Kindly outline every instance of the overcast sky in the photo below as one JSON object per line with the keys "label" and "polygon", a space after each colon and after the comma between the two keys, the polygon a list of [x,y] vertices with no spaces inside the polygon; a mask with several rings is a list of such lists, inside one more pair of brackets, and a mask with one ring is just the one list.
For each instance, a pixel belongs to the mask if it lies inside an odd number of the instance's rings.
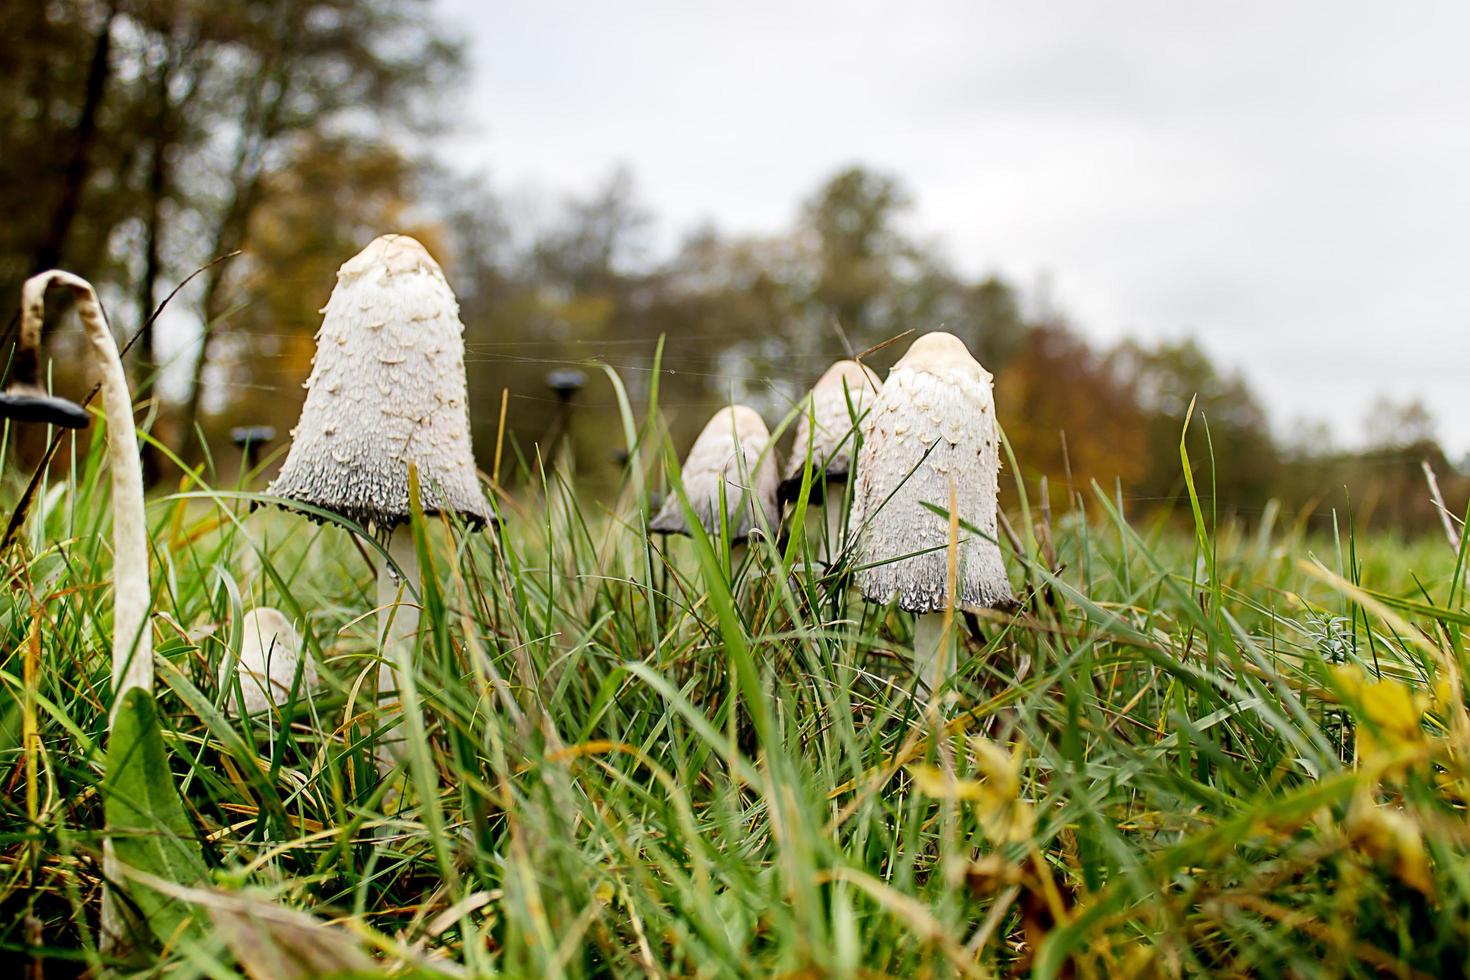
{"label": "overcast sky", "polygon": [[682,3],[441,0],[443,14],[471,43],[463,128],[445,138],[445,159],[466,170],[484,169],[500,191],[587,192],[619,162],[631,166],[665,247],[703,219],[732,232],[772,232],[790,225],[800,200],[842,164],[859,162],[901,175],[916,198],[915,229],[938,239],[961,270],[1000,273],[1031,291],[1045,278],[1053,303],[1090,337],[1196,335],[1222,363],[1242,369],[1271,409],[1279,431],[1298,415],[1328,419],[1344,443],[1358,440],[1368,402],[1379,392],[1425,399],[1453,456],[1470,448],[1470,3],[1020,2],[800,2]]}

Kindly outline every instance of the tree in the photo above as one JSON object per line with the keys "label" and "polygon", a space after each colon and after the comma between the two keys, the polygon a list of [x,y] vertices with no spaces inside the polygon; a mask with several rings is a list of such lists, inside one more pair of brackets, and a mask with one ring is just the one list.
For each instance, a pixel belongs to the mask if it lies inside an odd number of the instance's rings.
{"label": "tree", "polygon": [[981,364],[994,373],[1006,367],[1023,349],[1030,326],[1021,314],[1017,295],[1011,286],[994,275],[971,283],[955,273],[932,254],[920,254],[915,258],[922,274],[899,294],[899,321],[924,330],[935,328],[946,330],[963,339]]}
{"label": "tree", "polygon": [[[648,396],[656,339],[666,335],[659,391],[677,442],[693,435],[713,410],[733,398],[750,403],[773,418],[785,413],[831,361],[910,330],[948,329],[964,338],[988,366],[997,367],[1017,355],[1028,331],[1011,288],[997,277],[970,280],[955,271],[936,248],[911,240],[898,228],[908,197],[893,178],[852,167],[821,185],[790,230],[764,235],[728,236],[711,227],[695,228],[666,262],[650,263],[643,249],[649,219],[627,171],[616,171],[590,195],[570,198],[552,223],[537,230],[522,247],[490,190],[453,183],[436,192],[452,235],[450,276],[460,294],[467,334],[472,408],[477,416],[498,418],[501,391],[510,389],[512,429],[535,436],[547,430],[555,404],[541,386],[545,369],[599,353],[622,374],[635,405]],[[585,476],[617,434],[610,415],[581,418],[575,437],[589,451],[579,472]],[[901,353],[902,343],[873,358],[880,368]],[[494,433],[482,427],[479,438],[494,439]],[[583,404],[600,397],[589,390]]]}
{"label": "tree", "polygon": [[650,223],[650,215],[637,201],[632,173],[623,167],[617,167],[594,193],[586,199],[572,198],[566,203],[562,219],[554,226],[544,231],[533,248],[535,271],[543,283],[573,292],[606,294],[616,289],[622,277],[636,265],[645,244],[644,239]]}
{"label": "tree", "polygon": [[1083,493],[1094,480],[1109,489],[1118,480],[1131,490],[1150,473],[1144,415],[1127,383],[1110,370],[1108,362],[1081,338],[1057,323],[1030,329],[1006,370],[996,376],[996,412],[1025,475],[1033,479],[1046,475],[1052,487],[1070,485]]}
{"label": "tree", "polygon": [[1221,373],[1193,339],[1147,346],[1127,340],[1111,351],[1108,360],[1115,377],[1130,389],[1145,418],[1147,473],[1138,485],[1145,495],[1163,500],[1178,498],[1185,490],[1178,445],[1191,402],[1197,414],[1190,420],[1187,448],[1201,494],[1215,493],[1223,509],[1260,510],[1271,496],[1281,464],[1264,410],[1239,373]]}
{"label": "tree", "polygon": [[321,322],[320,310],[331,291],[338,267],[380,233],[397,230],[417,237],[437,256],[447,252],[442,228],[416,223],[409,212],[416,197],[417,167],[391,146],[361,143],[351,138],[310,133],[300,136],[279,169],[268,176],[248,233],[253,248],[236,262],[231,274],[238,294],[246,298],[230,317],[230,329],[215,336],[216,350],[205,375],[202,423],[208,434],[228,428],[212,422],[225,411],[254,425],[269,424],[284,432],[297,417],[315,348],[314,336]]}
{"label": "tree", "polygon": [[[458,48],[438,33],[436,25],[424,12],[428,0],[302,0],[279,11],[267,0],[236,0],[240,31],[235,48],[239,63],[236,82],[243,95],[232,117],[236,125],[226,177],[212,207],[211,255],[220,255],[247,245],[252,218],[283,155],[282,150],[304,133],[352,132],[347,119],[373,118],[380,129],[395,122],[425,130],[437,123],[428,97],[440,93],[458,59]],[[182,420],[185,458],[195,449],[196,425],[204,390],[202,380],[229,301],[231,267],[219,264],[206,272],[201,305],[202,339]]]}
{"label": "tree", "polygon": [[0,156],[0,186],[10,191],[0,196],[0,296],[7,310],[15,309],[21,280],[35,272],[98,253],[110,230],[101,218],[109,209],[93,182],[95,172],[117,173],[127,163],[125,149],[117,144],[116,108],[109,96],[116,85],[118,13],[111,3],[33,3],[4,4],[0,11],[0,142],[8,150]]}
{"label": "tree", "polygon": [[[0,301],[13,309],[20,281],[40,268],[63,264],[102,286],[118,327],[140,329],[136,372],[145,383],[158,369],[154,337],[145,324],[164,281],[178,279],[220,254],[249,246],[255,212],[266,202],[273,176],[292,163],[299,137],[317,137],[381,146],[390,131],[429,129],[438,121],[437,96],[451,80],[459,51],[428,14],[430,0],[215,0],[78,0],[62,3],[44,1],[0,6],[0,145],[27,150],[0,154]],[[221,263],[204,272],[199,306],[201,350],[182,412],[182,430],[191,432],[200,407],[202,378],[227,311],[249,301],[245,272]]]}
{"label": "tree", "polygon": [[891,330],[894,290],[905,279],[905,265],[914,258],[915,249],[898,228],[900,219],[911,208],[911,198],[896,178],[855,166],[840,172],[823,185],[804,207],[800,230],[815,241],[815,264],[811,300],[842,328],[866,339]]}
{"label": "tree", "polygon": [[1386,395],[1380,394],[1374,400],[1364,417],[1365,444],[1372,450],[1390,449],[1437,442],[1435,421],[1431,413],[1418,397],[1397,401]]}
{"label": "tree", "polygon": [[1301,459],[1330,454],[1335,450],[1333,432],[1330,424],[1323,420],[1298,416],[1293,419],[1287,428],[1281,444],[1283,455],[1297,459]]}

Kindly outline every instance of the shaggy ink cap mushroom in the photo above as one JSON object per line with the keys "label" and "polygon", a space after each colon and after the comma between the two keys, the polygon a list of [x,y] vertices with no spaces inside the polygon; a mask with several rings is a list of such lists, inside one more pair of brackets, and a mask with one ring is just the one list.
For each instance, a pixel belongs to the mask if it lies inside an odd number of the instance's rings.
{"label": "shaggy ink cap mushroom", "polygon": [[858,528],[856,583],[867,600],[885,604],[896,600],[902,609],[919,614],[943,612],[947,604],[949,520],[924,505],[928,503],[948,511],[951,483],[956,489],[960,522],[956,606],[965,610],[1009,605],[1014,599],[996,536],[999,459],[991,377],[956,336],[937,331],[920,337],[893,367],[863,425],[864,442],[859,459],[851,525]]}
{"label": "shaggy ink cap mushroom", "polygon": [[402,234],[379,237],[340,268],[336,285],[326,306],[302,413],[286,461],[267,493],[337,513],[378,531],[387,531],[409,520],[409,465],[415,463],[425,512],[455,512],[476,527],[493,520],[480,488],[472,454],[466,392],[462,327],[455,298],[439,266],[418,241]]}
{"label": "shaggy ink cap mushroom", "polygon": [[[688,500],[706,531],[712,534],[719,531],[719,513],[722,481],[728,527],[732,542],[742,542],[763,525],[773,526],[777,512],[776,496],[778,469],[768,430],[761,416],[748,406],[736,405],[723,408],[710,419],[693,444],[681,468],[681,480]],[[690,531],[678,495],[670,493],[649,526],[650,532],[688,535]]]}
{"label": "shaggy ink cap mushroom", "polygon": [[840,360],[829,367],[803,400],[801,413],[797,423],[793,452],[778,490],[778,499],[783,502],[793,501],[799,494],[808,452],[810,448],[814,478],[810,498],[813,504],[821,503],[825,497],[825,482],[845,482],[850,474],[856,427],[853,419],[861,420],[865,410],[873,401],[880,386],[880,380],[872,370],[852,360]]}

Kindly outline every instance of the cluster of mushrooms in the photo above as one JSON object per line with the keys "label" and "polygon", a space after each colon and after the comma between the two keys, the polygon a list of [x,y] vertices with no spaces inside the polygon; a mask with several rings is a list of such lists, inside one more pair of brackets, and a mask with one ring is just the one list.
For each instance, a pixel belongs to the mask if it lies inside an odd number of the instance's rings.
{"label": "cluster of mushrooms", "polygon": [[[884,380],[856,361],[840,361],[827,370],[801,405],[792,457],[783,472],[764,419],[748,406],[731,405],[713,416],[693,444],[681,469],[682,497],[672,492],[647,526],[651,534],[688,534],[691,512],[710,534],[723,533],[737,546],[780,525],[782,514],[808,485],[810,505],[824,513],[823,559],[847,558],[863,597],[914,613],[915,667],[926,689],[933,691],[953,672],[953,642],[945,633],[955,611],[1007,605],[1014,600],[996,538],[999,455],[990,376],[954,335],[932,332],[917,339]],[[266,494],[317,517],[326,511],[352,520],[377,538],[379,694],[391,693],[411,663],[418,627],[418,564],[410,528],[412,512],[455,514],[473,528],[493,523],[472,458],[462,336],[457,302],[440,268],[420,243],[407,236],[386,234],[343,265],[326,307],[303,408],[286,461]],[[44,392],[37,377],[44,294],[49,285],[72,290],[101,373],[115,509],[116,598],[113,677],[117,700],[130,685],[152,689],[151,630],[146,627],[151,598],[141,476],[131,399],[113,337],[90,285],[73,275],[52,271],[24,285],[22,328],[10,386],[0,400],[0,417],[80,428],[88,422],[84,409]],[[235,713],[267,714],[315,686],[316,672],[287,616],[262,606],[243,617],[239,654],[220,666],[226,708]],[[380,735],[378,761],[385,769],[396,763],[402,739],[389,730]]]}
{"label": "cluster of mushrooms", "polygon": [[[700,433],[682,465],[681,481],[690,508],[711,535],[724,529],[736,544],[779,525],[782,514],[809,482],[809,503],[824,513],[823,553],[828,562],[850,553],[857,586],[867,601],[894,604],[915,615],[914,665],[923,686],[932,692],[954,672],[953,645],[945,630],[955,611],[1009,606],[1014,600],[997,540],[999,451],[990,374],[975,360],[961,340],[945,332],[919,336],[881,384],[875,372],[853,360],[838,361],[825,372],[802,402],[792,455],[781,479],[777,453],[762,417],[748,406],[734,405],[717,412]],[[648,527],[654,533],[689,534],[683,501],[672,495]]]}

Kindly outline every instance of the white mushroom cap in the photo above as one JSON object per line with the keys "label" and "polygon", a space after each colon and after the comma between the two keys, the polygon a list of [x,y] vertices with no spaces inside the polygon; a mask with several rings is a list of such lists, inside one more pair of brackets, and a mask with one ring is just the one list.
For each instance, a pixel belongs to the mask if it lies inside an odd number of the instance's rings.
{"label": "white mushroom cap", "polygon": [[[857,585],[867,599],[884,604],[896,600],[903,609],[917,613],[941,612],[946,606],[949,520],[922,505],[928,502],[948,512],[951,483],[956,487],[960,522],[956,606],[972,609],[1008,604],[1013,598],[1001,552],[996,542],[999,457],[991,377],[973,358],[961,340],[948,333],[936,332],[920,337],[892,369],[863,425],[864,444],[860,453],[851,525],[857,528]],[[966,523],[989,536],[989,541],[966,529]]]}
{"label": "white mushroom cap", "polygon": [[[256,714],[289,702],[298,667],[303,655],[302,641],[286,617],[274,608],[260,607],[246,612],[241,623],[241,646],[237,668],[241,696],[234,696],[232,680],[227,676],[228,658],[221,666],[219,681],[221,687],[231,691],[227,709],[233,714]],[[318,683],[315,666],[308,657],[302,667],[302,676],[296,695],[299,700]]]}
{"label": "white mushroom cap", "polygon": [[[732,541],[742,541],[761,526],[758,508],[767,527],[775,526],[778,467],[767,426],[759,414],[747,406],[733,405],[718,411],[701,431],[682,465],[681,478],[687,498],[708,533],[718,532],[721,482],[724,486],[726,517]],[[689,530],[678,496],[671,493],[656,517],[649,524],[650,532],[688,534]]]}
{"label": "white mushroom cap", "polygon": [[341,267],[320,328],[305,402],[286,462],[267,492],[290,500],[324,508],[376,529],[389,529],[409,519],[408,465],[415,463],[425,512],[456,512],[475,525],[492,519],[478,482],[471,447],[464,364],[463,333],[457,302],[439,266],[417,240],[399,234],[379,237]]}
{"label": "white mushroom cap", "polygon": [[873,401],[882,382],[872,370],[852,360],[839,360],[829,367],[804,399],[796,430],[794,448],[778,493],[782,500],[793,500],[799,492],[808,451],[810,447],[814,477],[811,500],[817,504],[823,500],[823,482],[844,481],[849,477],[856,430],[854,419],[860,420]]}

